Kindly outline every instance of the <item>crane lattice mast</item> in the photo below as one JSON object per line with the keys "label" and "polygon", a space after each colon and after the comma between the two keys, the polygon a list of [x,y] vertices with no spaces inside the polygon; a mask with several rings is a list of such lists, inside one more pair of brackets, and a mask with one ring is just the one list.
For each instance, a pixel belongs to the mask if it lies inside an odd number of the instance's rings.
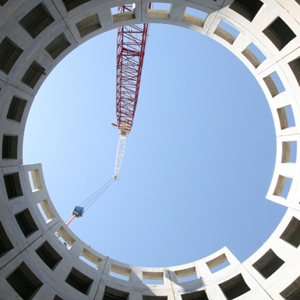
{"label": "crane lattice mast", "polygon": [[[146,42],[148,34],[148,24],[140,24],[138,25],[128,25],[117,29],[117,64],[116,87],[116,104],[117,124],[119,132],[119,139],[115,162],[115,168],[114,179],[118,178],[120,169],[124,155],[128,135],[131,130],[138,100],[142,70],[144,58]],[[126,4],[128,5],[119,6],[117,12],[122,14],[133,10],[132,4]],[[152,6],[149,3],[149,8]]]}
{"label": "crane lattice mast", "polygon": [[[72,218],[65,224],[68,225],[77,217],[82,217],[84,212],[95,203],[95,202],[102,194],[118,177],[125,151],[127,137],[131,130],[135,113],[139,92],[146,43],[148,32],[148,24],[141,25],[128,25],[117,29],[117,74],[116,79],[117,83],[116,94],[116,101],[117,125],[119,132],[119,138],[115,162],[115,170],[113,178],[111,179],[99,189],[80,204],[74,208]],[[119,6],[117,12],[122,13],[129,12],[133,10],[132,4]],[[149,3],[149,8],[152,6]]]}

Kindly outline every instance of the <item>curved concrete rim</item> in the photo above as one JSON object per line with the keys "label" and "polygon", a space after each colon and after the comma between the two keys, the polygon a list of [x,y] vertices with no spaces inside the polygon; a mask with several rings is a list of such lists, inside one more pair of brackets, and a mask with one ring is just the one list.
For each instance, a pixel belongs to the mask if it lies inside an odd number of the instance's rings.
{"label": "curved concrete rim", "polygon": [[[113,14],[111,9],[122,3],[118,1],[82,0],[36,0],[26,1],[2,0],[0,4],[0,125],[2,148],[0,186],[0,271],[1,280],[0,289],[3,299],[109,299],[141,299],[161,297],[171,299],[297,299],[300,294],[300,272],[298,266],[300,258],[299,160],[291,161],[290,148],[296,146],[298,158],[299,129],[300,69],[300,0],[257,0],[249,2],[241,0],[201,0],[194,2],[180,0],[166,1],[171,4],[169,10],[148,10],[148,2],[135,1],[133,13]],[[143,22],[152,23],[162,23],[189,28],[212,38],[227,48],[246,65],[264,91],[273,116],[277,142],[277,152],[273,177],[266,198],[287,207],[287,212],[275,231],[262,247],[244,262],[240,263],[226,247],[209,256],[188,264],[163,268],[149,268],[131,265],[117,261],[103,255],[84,243],[65,224],[57,212],[48,194],[40,164],[22,165],[22,145],[26,120],[35,95],[49,73],[67,54],[89,39],[104,32],[121,26]],[[238,31],[237,36],[222,28],[224,22]],[[211,269],[227,261],[228,266],[215,273]],[[277,85],[275,74],[285,87],[282,92]],[[261,61],[253,49],[263,54],[266,58]],[[283,197],[283,190],[291,182],[287,196]],[[195,14],[185,12],[187,8],[194,9]],[[193,275],[193,280],[180,281]],[[46,221],[41,213],[41,209],[46,216]]]}

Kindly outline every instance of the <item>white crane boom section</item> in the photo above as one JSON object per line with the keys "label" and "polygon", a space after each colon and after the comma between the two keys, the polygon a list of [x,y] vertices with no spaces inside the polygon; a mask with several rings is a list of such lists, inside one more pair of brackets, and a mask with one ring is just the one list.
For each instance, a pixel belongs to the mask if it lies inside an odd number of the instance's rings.
{"label": "white crane boom section", "polygon": [[118,179],[120,170],[124,155],[127,141],[128,133],[127,131],[119,130],[119,137],[117,149],[115,160],[115,168],[114,177],[116,181]]}

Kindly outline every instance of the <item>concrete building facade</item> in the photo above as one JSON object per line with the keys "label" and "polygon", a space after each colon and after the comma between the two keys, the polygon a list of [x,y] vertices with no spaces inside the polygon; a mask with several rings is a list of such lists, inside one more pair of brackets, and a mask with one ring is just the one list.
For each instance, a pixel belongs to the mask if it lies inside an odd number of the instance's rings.
{"label": "concrete building facade", "polygon": [[[300,299],[300,168],[299,164],[300,120],[300,0],[166,0],[162,2],[171,4],[169,10],[148,9],[148,1],[64,0],[0,0],[0,144],[0,259],[0,299],[41,299],[45,300],[74,299],[184,300],[267,299],[281,300],[286,299],[293,300]],[[25,126],[30,107],[38,90],[52,69],[70,52],[89,39],[103,32],[128,24],[141,22],[170,24],[192,29],[215,40],[227,48],[246,65],[263,89],[274,119],[277,143],[277,151],[273,177],[266,198],[287,207],[286,213],[279,225],[263,246],[243,263],[239,262],[226,247],[209,256],[188,264],[163,268],[149,268],[131,265],[106,257],[80,240],[65,224],[54,207],[46,188],[41,165],[22,165],[22,146]],[[123,3],[134,3],[134,12],[113,14],[113,8]],[[228,261],[227,267],[213,273],[214,267]],[[291,157],[291,149],[297,153],[296,158]],[[283,196],[283,190],[288,188],[288,193]],[[187,14],[188,8],[196,14]]]}

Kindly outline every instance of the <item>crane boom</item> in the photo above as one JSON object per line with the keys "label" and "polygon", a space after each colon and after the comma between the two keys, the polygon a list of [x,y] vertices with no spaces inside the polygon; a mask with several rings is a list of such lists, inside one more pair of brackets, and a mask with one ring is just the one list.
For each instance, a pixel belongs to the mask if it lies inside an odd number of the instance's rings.
{"label": "crane boom", "polygon": [[[119,173],[124,155],[127,137],[131,130],[138,100],[142,70],[144,59],[145,49],[148,32],[148,24],[141,24],[137,25],[133,24],[118,28],[117,31],[117,61],[116,84],[116,107],[117,121],[119,133],[119,139],[115,162],[115,171],[114,176],[117,180]],[[118,6],[117,13],[125,13],[133,10],[132,4],[128,4],[126,5]]]}
{"label": "crane boom", "polygon": [[114,176],[115,180],[118,179],[118,175],[120,171],[121,166],[123,159],[125,151],[125,149],[127,141],[127,134],[124,134],[124,135],[120,133],[118,143],[116,156],[115,161],[115,169]]}

